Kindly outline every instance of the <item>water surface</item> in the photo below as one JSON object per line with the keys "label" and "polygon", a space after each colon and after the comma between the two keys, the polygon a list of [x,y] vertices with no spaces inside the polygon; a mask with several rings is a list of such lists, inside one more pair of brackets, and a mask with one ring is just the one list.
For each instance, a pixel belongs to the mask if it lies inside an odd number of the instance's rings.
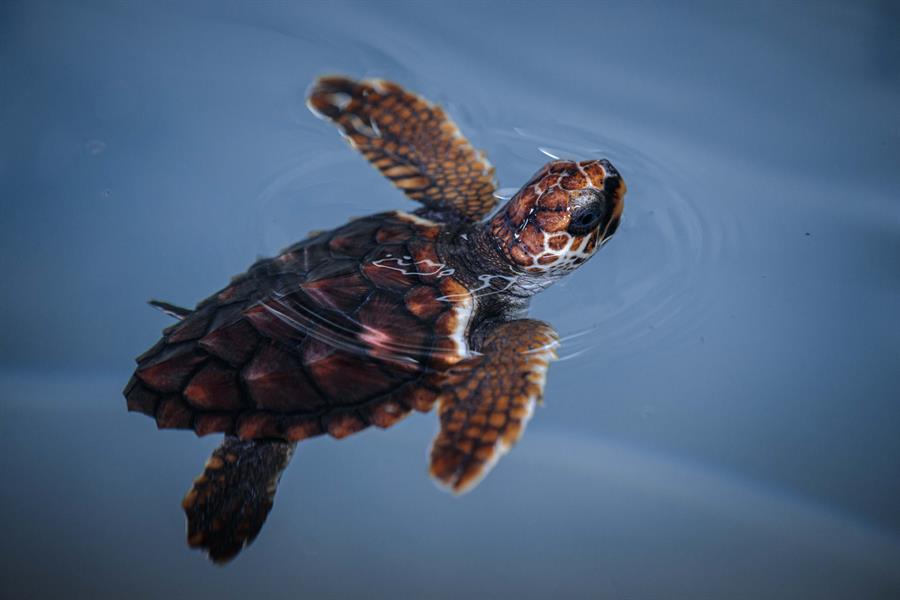
{"label": "water surface", "polygon": [[[324,5],[96,2],[7,2],[0,9],[0,198],[0,265],[8,283],[0,300],[0,426],[4,443],[0,503],[7,518],[0,583],[5,596],[140,596],[474,597],[745,598],[890,598],[900,596],[900,441],[898,435],[900,256],[900,85],[899,11],[890,3],[698,4],[676,8],[654,2],[617,7],[586,3],[461,5],[342,3]],[[519,187],[549,156],[611,159],[628,183],[625,218],[615,239],[581,270],[535,299],[531,315],[551,322],[563,336],[562,360],[551,367],[544,403],[520,443],[473,493],[456,499],[436,489],[426,475],[427,448],[437,426],[433,415],[411,417],[388,432],[368,431],[343,441],[316,439],[299,447],[260,539],[224,570],[186,548],[180,499],[218,439],[156,429],[150,419],[126,413],[121,392],[137,356],[169,321],[144,303],[152,296],[191,306],[251,264],[308,234],[375,211],[413,207],[304,106],[305,90],[316,75],[331,72],[394,79],[444,105],[475,145],[488,151],[504,189]]]}

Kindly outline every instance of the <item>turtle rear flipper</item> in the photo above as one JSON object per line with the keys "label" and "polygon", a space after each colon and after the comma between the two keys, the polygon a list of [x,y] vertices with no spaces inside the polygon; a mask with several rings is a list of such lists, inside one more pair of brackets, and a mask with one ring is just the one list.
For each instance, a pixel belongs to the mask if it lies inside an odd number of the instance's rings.
{"label": "turtle rear flipper", "polygon": [[483,152],[475,150],[441,108],[391,82],[376,79],[357,82],[345,76],[319,77],[310,91],[308,105],[315,113],[329,119],[339,127],[352,145],[410,198],[421,202],[434,211],[451,213],[465,220],[478,220],[489,212],[496,204],[494,170]]}
{"label": "turtle rear flipper", "polygon": [[549,360],[555,359],[558,336],[549,325],[536,320],[522,319],[500,324],[489,331],[481,347],[482,354],[464,360],[451,368],[445,377],[438,399],[441,428],[432,445],[430,472],[437,481],[454,493],[463,493],[474,487],[493,467],[499,458],[511,448],[522,434],[536,404],[541,399]]}
{"label": "turtle rear flipper", "polygon": [[187,519],[187,542],[190,547],[204,550],[214,563],[226,563],[235,557],[244,547],[252,542],[261,529],[273,505],[276,489],[282,473],[290,461],[296,444],[274,440],[244,441],[228,435],[221,445],[212,453],[201,475],[197,477],[182,503]]}

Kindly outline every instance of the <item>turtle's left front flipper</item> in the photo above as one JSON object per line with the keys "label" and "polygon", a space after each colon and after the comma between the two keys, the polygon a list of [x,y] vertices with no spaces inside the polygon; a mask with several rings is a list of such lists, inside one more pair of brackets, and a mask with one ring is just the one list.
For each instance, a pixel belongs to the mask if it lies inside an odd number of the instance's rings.
{"label": "turtle's left front flipper", "polygon": [[496,202],[494,170],[483,152],[475,150],[442,108],[392,82],[381,80],[356,81],[342,76],[320,77],[311,88],[308,105],[316,113],[336,124],[353,146],[410,198],[421,202],[434,211],[448,211],[465,220],[479,220],[493,209]]}
{"label": "turtle's left front flipper", "polygon": [[252,542],[262,527],[273,505],[276,489],[282,473],[290,461],[296,444],[275,440],[257,440],[245,441],[229,435],[213,453],[182,502],[187,518],[187,540],[190,547],[203,549],[215,563],[224,563],[234,558],[244,547]]}
{"label": "turtle's left front flipper", "polygon": [[438,400],[441,429],[432,445],[430,472],[435,479],[454,493],[463,493],[476,485],[521,436],[537,402],[541,400],[549,361],[555,359],[558,336],[550,326],[540,321],[523,319],[499,324],[489,331],[480,347],[481,355],[466,359],[451,368],[443,380]]}

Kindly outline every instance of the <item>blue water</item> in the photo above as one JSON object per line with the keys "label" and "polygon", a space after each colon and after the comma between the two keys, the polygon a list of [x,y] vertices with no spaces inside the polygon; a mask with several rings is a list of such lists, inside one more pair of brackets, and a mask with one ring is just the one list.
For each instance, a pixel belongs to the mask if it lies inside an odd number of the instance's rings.
{"label": "blue water", "polygon": [[[4,516],[0,587],[3,597],[349,597],[900,598],[900,368],[900,208],[900,14],[895,3],[641,3],[615,6],[592,3],[403,3],[29,2],[0,5],[0,273],[4,274],[0,347],[0,507]],[[436,489],[426,476],[427,447],[437,427],[435,415],[415,416],[386,432],[368,431],[339,442],[321,438],[300,445],[258,541],[224,569],[186,547],[180,499],[218,439],[156,429],[151,419],[126,413],[121,392],[137,355],[153,343],[169,320],[144,304],[152,296],[191,306],[261,256],[356,215],[412,206],[304,106],[305,89],[317,75],[334,72],[394,79],[444,105],[473,143],[488,152],[504,190],[515,189],[550,156],[610,158],[628,183],[625,218],[614,240],[581,270],[535,299],[532,315],[552,323],[563,335],[562,360],[551,366],[544,400],[521,442],[474,492],[457,499]]]}

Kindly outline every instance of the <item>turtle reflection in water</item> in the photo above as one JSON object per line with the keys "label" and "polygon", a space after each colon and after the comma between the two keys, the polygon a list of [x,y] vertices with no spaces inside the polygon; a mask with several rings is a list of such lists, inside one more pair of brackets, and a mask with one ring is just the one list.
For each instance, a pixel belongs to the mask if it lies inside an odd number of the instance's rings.
{"label": "turtle reflection in water", "polygon": [[336,125],[351,144],[400,190],[423,205],[413,212],[393,211],[357,219],[329,232],[318,233],[255,265],[191,310],[156,302],[179,320],[155,346],[137,359],[138,369],[125,390],[128,408],[154,417],[160,428],[192,428],[199,436],[221,431],[227,434],[184,499],[189,545],[206,550],[214,561],[228,561],[256,536],[271,508],[278,480],[299,441],[325,433],[339,439],[373,425],[386,429],[413,411],[427,412],[437,403],[440,427],[430,452],[430,475],[456,494],[472,488],[519,438],[542,392],[549,361],[554,358],[558,337],[550,325],[524,317],[531,297],[584,263],[613,235],[621,218],[625,185],[608,160],[554,161],[545,165],[495,214],[495,173],[484,154],[474,149],[440,108],[388,81],[324,77],[315,82],[307,102],[314,113]]}

